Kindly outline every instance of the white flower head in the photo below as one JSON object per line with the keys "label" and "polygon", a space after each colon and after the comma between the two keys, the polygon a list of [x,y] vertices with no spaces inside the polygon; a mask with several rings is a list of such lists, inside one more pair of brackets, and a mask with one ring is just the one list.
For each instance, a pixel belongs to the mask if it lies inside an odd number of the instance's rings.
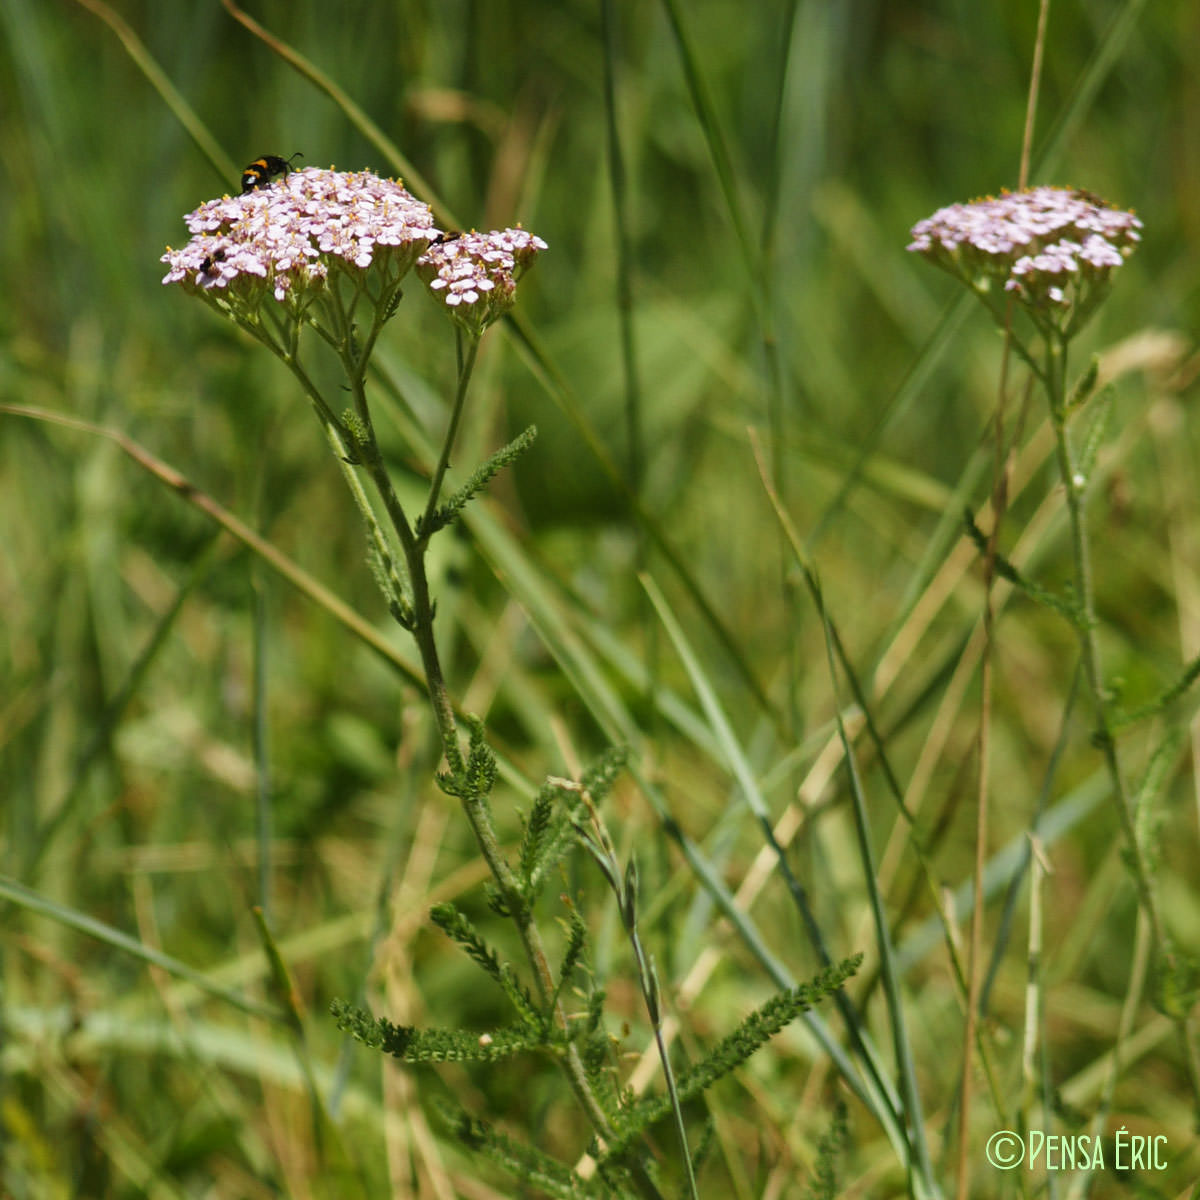
{"label": "white flower head", "polygon": [[435,298],[444,305],[453,319],[475,336],[510,309],[515,300],[515,283],[547,244],[540,238],[518,227],[498,231],[444,235],[431,244],[417,260],[416,271]]}
{"label": "white flower head", "polygon": [[1040,325],[1066,335],[1075,331],[1107,293],[1113,270],[1128,258],[1140,242],[1142,223],[1136,216],[1081,190],[1043,186],[942,208],[913,227],[909,249],[951,272],[981,293],[997,283],[1033,314]]}
{"label": "white flower head", "polygon": [[334,270],[358,274],[380,263],[404,273],[438,233],[429,206],[415,199],[398,181],[381,178],[368,171],[350,173],[312,167],[290,172],[285,179],[240,195],[208,201],[184,218],[193,238],[183,247],[161,256],[170,268],[162,283],[181,283],[188,291],[224,292],[230,302],[254,307],[269,293],[278,301],[303,304]]}

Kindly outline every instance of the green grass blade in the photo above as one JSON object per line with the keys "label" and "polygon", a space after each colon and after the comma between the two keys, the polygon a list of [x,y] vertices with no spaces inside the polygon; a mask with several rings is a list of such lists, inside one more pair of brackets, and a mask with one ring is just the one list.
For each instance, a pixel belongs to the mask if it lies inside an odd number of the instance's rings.
{"label": "green grass blade", "polygon": [[61,904],[29,888],[8,876],[0,875],[0,896],[28,911],[47,917],[96,939],[151,966],[157,967],[180,979],[187,980],[203,992],[221,1000],[246,1013],[274,1022],[282,1020],[282,1011],[250,999],[242,994],[215,983],[202,972],[175,958],[151,947],[125,933],[78,910]]}

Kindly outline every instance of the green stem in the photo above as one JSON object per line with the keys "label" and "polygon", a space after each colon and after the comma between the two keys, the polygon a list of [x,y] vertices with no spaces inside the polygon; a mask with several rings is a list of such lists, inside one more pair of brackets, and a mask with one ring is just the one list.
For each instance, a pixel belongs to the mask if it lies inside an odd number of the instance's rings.
{"label": "green stem", "polygon": [[422,520],[417,527],[422,530],[421,539],[422,545],[427,544],[431,533],[431,523],[436,507],[465,404],[465,400],[468,384],[474,368],[479,342],[478,337],[470,337],[464,354],[462,330],[456,330],[459,369],[455,397],[450,420],[440,457],[435,470]]}
{"label": "green stem", "polygon": [[1089,542],[1085,525],[1084,502],[1086,481],[1079,476],[1066,429],[1066,388],[1067,349],[1065,338],[1047,337],[1047,362],[1043,377],[1049,390],[1051,418],[1056,440],[1056,457],[1067,500],[1077,589],[1082,621],[1079,634],[1085,674],[1091,693],[1096,717],[1096,739],[1105,761],[1139,899],[1147,919],[1153,943],[1159,953],[1171,958],[1148,868],[1136,832],[1133,805],[1119,761],[1099,645]]}
{"label": "green stem", "polygon": [[[310,398],[348,487],[367,528],[368,536],[391,578],[395,566],[393,549],[352,464],[357,460],[357,448],[351,444],[344,426],[332,413],[319,395],[315,385],[301,364],[296,355],[280,355]],[[403,605],[407,599],[402,595],[394,595],[392,599]]]}
{"label": "green stem", "polygon": [[343,459],[353,454],[352,442],[348,431],[342,422],[329,407],[311,379],[301,365],[298,350],[298,324],[291,325],[292,334],[286,337],[287,345],[273,337],[261,323],[239,320],[238,325],[271,350],[296,375],[322,423],[330,435],[336,438],[341,447],[339,457]]}
{"label": "green stem", "polygon": [[[412,633],[422,659],[428,694],[450,772],[459,774],[464,768],[457,722],[441,666],[434,633],[434,612],[426,568],[427,536],[418,538],[393,488],[378,445],[366,397],[361,361],[353,358],[348,339],[343,342],[343,357],[357,415],[362,427],[358,457],[383,502],[405,558],[412,595]],[[503,853],[485,797],[471,796],[463,799],[463,808],[483,857],[514,920],[543,1005],[553,1006],[557,1025],[565,1032],[569,1025],[567,1014],[558,998],[546,951],[538,930],[524,904],[516,876]],[[479,340],[471,339],[465,355],[460,352],[460,371],[453,410],[426,507],[426,524],[435,507],[461,417]],[[562,1060],[568,1083],[600,1137],[612,1137],[613,1128],[592,1089],[578,1047],[570,1041]],[[660,1195],[640,1164],[630,1164],[640,1193],[649,1199]]]}
{"label": "green stem", "polygon": [[[1051,419],[1056,439],[1056,456],[1067,499],[1078,595],[1082,616],[1080,639],[1085,674],[1092,696],[1096,718],[1095,738],[1104,758],[1127,851],[1127,857],[1158,965],[1159,979],[1177,976],[1182,969],[1165,930],[1147,863],[1137,834],[1135,808],[1121,768],[1099,646],[1089,545],[1084,520],[1084,499],[1087,481],[1078,473],[1066,431],[1066,336],[1047,338],[1047,369],[1045,375],[1050,393]],[[1170,1013],[1195,1101],[1200,1105],[1200,1058],[1185,1014]]]}

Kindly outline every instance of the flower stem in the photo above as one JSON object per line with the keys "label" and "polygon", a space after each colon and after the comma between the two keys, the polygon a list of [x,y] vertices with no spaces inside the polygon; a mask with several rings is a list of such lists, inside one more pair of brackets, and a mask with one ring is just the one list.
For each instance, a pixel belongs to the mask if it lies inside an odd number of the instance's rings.
{"label": "flower stem", "polygon": [[462,329],[456,329],[459,368],[455,397],[450,420],[442,450],[431,484],[427,502],[420,525],[422,544],[427,543],[431,533],[431,523],[437,504],[464,407],[467,388],[474,367],[479,341],[478,337],[470,337],[464,350]]}
{"label": "flower stem", "polygon": [[[1098,641],[1089,547],[1084,521],[1084,496],[1086,481],[1078,476],[1065,427],[1065,342],[1056,355],[1061,361],[1058,369],[1046,372],[1054,382],[1051,407],[1059,469],[1066,490],[1082,623],[1080,637],[1085,674],[1092,695],[1096,720],[1094,739],[1101,750],[1111,782],[1113,795],[1126,846],[1126,861],[1131,871],[1157,963],[1157,979],[1168,987],[1186,972],[1174,950],[1164,926],[1146,858],[1137,834],[1135,805],[1124,779],[1116,743]],[[1200,1106],[1200,1060],[1186,1013],[1167,1011],[1175,1029],[1194,1102]]]}
{"label": "flower stem", "polygon": [[[377,442],[365,392],[363,375],[347,355],[343,357],[359,422],[359,459],[384,504],[405,559],[411,591],[411,632],[417,644],[425,674],[427,690],[446,760],[452,774],[464,770],[458,726],[434,637],[434,614],[426,566],[429,533],[418,536],[395,493]],[[556,1025],[564,1031],[569,1027],[566,1011],[557,997],[554,979],[541,935],[523,901],[517,879],[502,850],[485,796],[469,795],[463,798],[463,809],[485,861],[515,923],[542,1005],[553,1006]],[[423,524],[427,530],[449,462],[476,356],[478,338],[471,338],[464,354],[460,343],[460,368],[453,409],[427,502]],[[590,1083],[576,1043],[569,1041],[561,1061],[568,1083],[596,1132],[603,1138],[613,1136],[612,1126]],[[639,1194],[651,1200],[660,1195],[644,1168],[635,1161],[630,1166]]]}
{"label": "flower stem", "polygon": [[327,406],[296,355],[280,355],[310,399],[354,500],[367,528],[369,538],[381,561],[389,568],[394,564],[392,547],[378,519],[353,465],[357,452],[344,425]]}
{"label": "flower stem", "polygon": [[1067,348],[1065,338],[1051,337],[1047,339],[1047,363],[1043,377],[1049,390],[1051,420],[1055,435],[1057,464],[1066,495],[1071,532],[1077,597],[1081,612],[1079,635],[1085,675],[1092,697],[1096,721],[1095,740],[1103,756],[1127,849],[1127,858],[1150,931],[1152,942],[1159,954],[1170,957],[1158,905],[1134,822],[1134,807],[1124,777],[1113,732],[1108,689],[1105,682],[1099,645],[1089,542],[1085,524],[1084,501],[1087,483],[1077,470],[1066,427],[1066,387]]}

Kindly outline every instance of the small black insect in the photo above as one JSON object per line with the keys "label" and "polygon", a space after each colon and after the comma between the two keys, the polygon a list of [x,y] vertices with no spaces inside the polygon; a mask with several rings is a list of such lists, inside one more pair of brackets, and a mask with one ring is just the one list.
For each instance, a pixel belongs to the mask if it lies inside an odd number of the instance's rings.
{"label": "small black insect", "polygon": [[241,190],[243,194],[267,185],[279,175],[287,176],[292,169],[291,162],[297,157],[303,157],[302,152],[297,152],[287,159],[272,155],[263,155],[244,168],[241,178]]}
{"label": "small black insect", "polygon": [[216,263],[223,262],[226,256],[226,250],[222,248],[218,248],[212,254],[205,257],[200,264],[200,272],[204,274],[209,274],[212,268]]}
{"label": "small black insect", "polygon": [[429,245],[440,245],[452,242],[457,240],[463,236],[460,231],[449,231],[440,233],[433,238]]}

